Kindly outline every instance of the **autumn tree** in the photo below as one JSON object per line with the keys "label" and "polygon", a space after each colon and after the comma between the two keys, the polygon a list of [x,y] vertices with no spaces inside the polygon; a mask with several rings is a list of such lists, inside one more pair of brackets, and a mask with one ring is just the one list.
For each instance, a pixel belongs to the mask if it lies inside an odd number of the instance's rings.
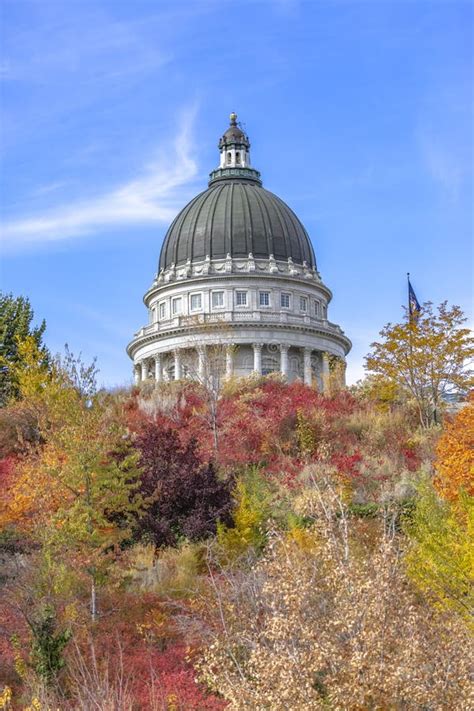
{"label": "autumn tree", "polygon": [[[226,371],[226,362],[228,358],[233,359],[235,348],[228,343],[231,334],[227,323],[212,323],[212,329],[208,329],[199,324],[199,334],[190,340],[191,350],[185,354],[183,363],[186,373],[186,377],[190,377],[200,385],[202,401],[202,406],[195,411],[195,416],[202,421],[205,427],[209,429],[212,434],[212,438],[215,456],[217,455],[219,444],[219,404],[225,383],[229,380]],[[206,338],[208,331],[213,337],[210,343],[206,343]]]}
{"label": "autumn tree", "polygon": [[434,481],[434,485],[440,495],[452,501],[457,500],[461,490],[474,497],[474,396],[469,401],[453,419],[446,422],[443,433],[437,445],[437,458],[435,464],[437,474]]}
{"label": "autumn tree", "polygon": [[404,323],[388,324],[379,332],[383,340],[371,344],[372,351],[366,358],[365,367],[371,373],[388,382],[399,386],[411,396],[416,404],[421,425],[427,427],[439,421],[444,397],[452,393],[465,394],[472,385],[472,372],[468,367],[474,355],[474,342],[468,329],[463,327],[466,319],[458,306],[448,307],[447,302],[441,303],[435,312],[431,303],[427,302],[423,306],[418,318],[410,318],[406,312]]}
{"label": "autumn tree", "polygon": [[191,441],[185,445],[181,444],[177,432],[169,428],[158,427],[155,423],[151,422],[145,425],[135,441],[135,445],[139,453],[140,479],[140,491],[145,502],[144,509],[136,523],[136,533],[141,537],[150,539],[157,547],[176,544],[182,536],[196,541],[215,533],[218,520],[229,522],[231,505],[230,482],[221,480],[213,464],[203,464],[197,454],[195,441]]}
{"label": "autumn tree", "polygon": [[21,347],[24,351],[25,365],[18,370],[19,398],[35,413],[38,438],[16,466],[16,472],[2,498],[1,524],[23,530],[40,545],[50,564],[48,575],[52,580],[59,563],[73,574],[83,575],[89,580],[91,613],[93,620],[97,614],[96,589],[105,576],[119,544],[130,534],[130,516],[141,505],[136,493],[137,469],[136,465],[137,455],[132,448],[125,429],[116,415],[109,395],[95,391],[95,366],[86,367],[68,352],[65,359],[55,358],[47,369],[41,361],[41,353],[29,337]]}
{"label": "autumn tree", "polygon": [[18,383],[15,376],[15,369],[22,361],[22,353],[18,345],[28,337],[32,338],[44,362],[48,360],[48,352],[42,341],[43,336],[47,323],[43,320],[39,326],[32,326],[34,313],[28,298],[21,296],[15,297],[11,294],[0,293],[0,406],[4,406],[10,397],[16,397],[18,393]]}

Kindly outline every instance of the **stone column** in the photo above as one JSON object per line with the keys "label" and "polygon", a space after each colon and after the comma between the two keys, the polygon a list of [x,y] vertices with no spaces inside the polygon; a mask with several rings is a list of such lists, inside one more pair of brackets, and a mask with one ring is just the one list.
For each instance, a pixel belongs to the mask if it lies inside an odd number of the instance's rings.
{"label": "stone column", "polygon": [[283,376],[288,377],[288,354],[289,346],[285,344],[280,344],[280,371]]}
{"label": "stone column", "polygon": [[226,377],[231,377],[233,373],[233,351],[231,346],[229,346],[226,350]]}
{"label": "stone column", "polygon": [[262,350],[263,344],[257,343],[252,344],[254,355],[254,364],[253,368],[254,372],[261,375],[262,371]]}
{"label": "stone column", "polygon": [[163,379],[162,357],[161,354],[156,354],[154,358],[155,364],[155,381],[160,383]]}
{"label": "stone column", "polygon": [[206,350],[205,346],[201,346],[197,348],[198,358],[198,375],[201,380],[205,378],[205,364]]}
{"label": "stone column", "polygon": [[141,381],[144,382],[148,377],[148,363],[146,360],[142,360],[141,363]]}
{"label": "stone column", "polygon": [[322,352],[322,372],[323,392],[328,394],[329,390],[329,378],[330,374],[329,363],[329,354],[326,352]]}
{"label": "stone column", "polygon": [[141,369],[139,365],[140,364],[134,364],[134,369],[133,367],[134,373],[134,379],[135,385],[139,385],[141,377]]}
{"label": "stone column", "polygon": [[347,364],[344,358],[341,363],[341,387],[345,388],[346,384],[346,376]]}
{"label": "stone column", "polygon": [[312,385],[312,377],[311,358],[312,348],[304,348],[304,381],[305,385]]}
{"label": "stone column", "polygon": [[182,376],[181,371],[181,354],[179,350],[178,349],[174,351],[174,379],[176,380],[180,380]]}

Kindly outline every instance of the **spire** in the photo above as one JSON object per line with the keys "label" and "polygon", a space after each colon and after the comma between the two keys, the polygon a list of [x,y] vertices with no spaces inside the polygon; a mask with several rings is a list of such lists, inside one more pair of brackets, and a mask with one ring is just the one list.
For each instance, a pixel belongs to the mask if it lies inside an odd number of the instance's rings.
{"label": "spire", "polygon": [[218,179],[229,178],[236,178],[252,180],[261,184],[259,172],[251,168],[250,155],[250,141],[237,120],[237,114],[233,112],[229,116],[230,122],[229,127],[222,136],[219,141],[218,145],[220,153],[220,161],[219,168],[213,171],[210,175],[210,184]]}

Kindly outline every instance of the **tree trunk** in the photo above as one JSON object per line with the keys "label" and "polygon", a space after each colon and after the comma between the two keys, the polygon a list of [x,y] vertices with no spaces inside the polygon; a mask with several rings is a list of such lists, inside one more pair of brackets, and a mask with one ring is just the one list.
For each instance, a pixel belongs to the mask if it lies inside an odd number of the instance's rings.
{"label": "tree trunk", "polygon": [[92,622],[95,622],[97,617],[97,602],[96,589],[95,578],[96,577],[92,576],[91,583],[91,588],[90,609]]}

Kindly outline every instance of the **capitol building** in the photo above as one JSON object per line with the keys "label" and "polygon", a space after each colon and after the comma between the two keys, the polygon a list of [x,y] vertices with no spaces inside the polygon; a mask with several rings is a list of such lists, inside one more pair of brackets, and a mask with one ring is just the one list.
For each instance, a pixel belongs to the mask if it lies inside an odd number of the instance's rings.
{"label": "capitol building", "polygon": [[330,369],[339,363],[342,367],[352,344],[339,326],[328,320],[328,307],[333,294],[320,278],[311,241],[302,223],[291,209],[278,197],[262,187],[261,175],[251,164],[249,139],[237,122],[234,112],[230,117],[230,125],[219,141],[220,163],[210,174],[208,188],[191,200],[178,214],[167,231],[161,251],[157,275],[144,297],[149,322],[137,332],[126,350],[134,363],[135,382],[205,378],[210,362],[218,363],[223,377],[280,372],[289,382],[299,379],[324,391]]}

